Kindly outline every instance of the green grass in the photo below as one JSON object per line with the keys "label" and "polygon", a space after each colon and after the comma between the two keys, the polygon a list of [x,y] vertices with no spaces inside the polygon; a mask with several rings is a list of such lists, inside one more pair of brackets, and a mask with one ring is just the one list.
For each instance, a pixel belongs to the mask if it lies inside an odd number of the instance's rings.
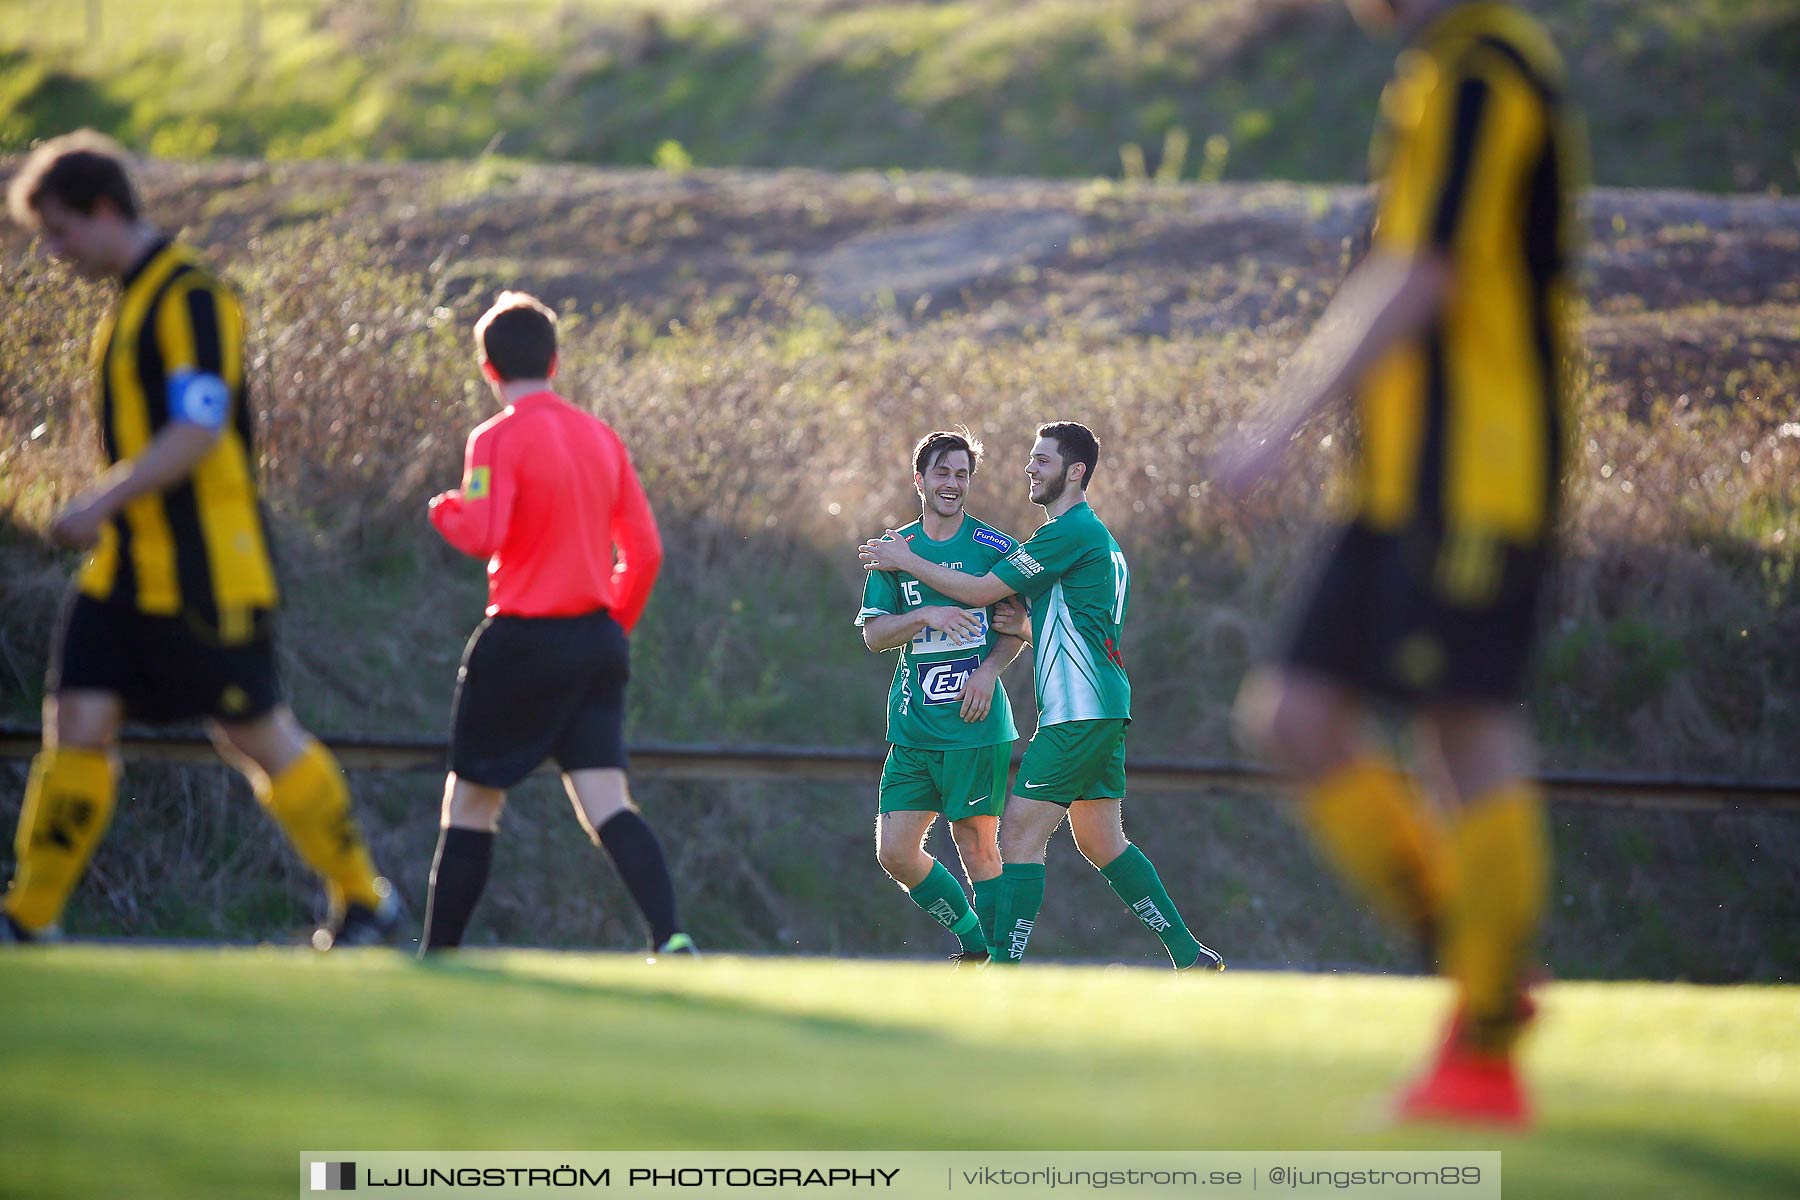
{"label": "green grass", "polygon": [[10,1100],[0,1131],[0,1195],[36,1197],[239,1197],[291,1190],[297,1151],[335,1149],[1500,1149],[1510,1196],[1781,1197],[1800,1189],[1790,1118],[1800,1103],[1800,989],[1561,984],[1545,989],[1545,1019],[1527,1054],[1544,1117],[1532,1136],[1377,1127],[1378,1101],[1421,1057],[1445,999],[1435,982],[1384,977],[1241,974],[1196,978],[1132,970],[1031,968],[1003,975],[874,962],[720,959],[652,968],[631,957],[473,953],[444,968],[381,953],[327,960],[284,949],[192,951],[66,947],[0,961],[0,1069]]}
{"label": "green grass", "polygon": [[[1156,0],[896,0],[723,3],[692,0],[532,0],[499,8],[468,3],[325,5],[322,0],[187,0],[128,15],[122,0],[101,0],[99,29],[89,30],[89,6],[52,0],[0,0],[0,151],[89,122],[159,156],[418,158],[474,155],[497,138],[503,151],[528,158],[635,164],[690,159],[702,165],[939,168],[993,174],[1112,176],[1146,167],[1168,177],[1330,179],[1361,178],[1377,91],[1395,50],[1356,32],[1339,0],[1167,2]],[[1702,4],[1541,0],[1539,8],[1573,64],[1571,90],[1591,120],[1602,183],[1752,190],[1800,185],[1788,119],[1800,99],[1800,21],[1782,0],[1716,0]],[[1164,153],[1185,138],[1185,156]]]}

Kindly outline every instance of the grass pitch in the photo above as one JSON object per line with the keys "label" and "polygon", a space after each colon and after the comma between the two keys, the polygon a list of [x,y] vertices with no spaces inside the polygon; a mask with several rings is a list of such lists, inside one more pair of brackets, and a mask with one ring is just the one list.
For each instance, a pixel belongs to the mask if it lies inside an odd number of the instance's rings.
{"label": "grass pitch", "polygon": [[1139,970],[1047,967],[980,973],[909,963],[729,959],[647,965],[633,957],[471,952],[452,965],[424,966],[385,951],[326,959],[287,949],[196,951],[69,946],[0,957],[0,1079],[7,1101],[0,1124],[0,1195],[37,1198],[291,1195],[297,1152],[308,1149],[1501,1149],[1508,1196],[1771,1197],[1800,1195],[1793,1117],[1800,1108],[1800,988],[1558,984],[1543,992],[1545,1017],[1528,1054],[1544,1120],[1530,1137],[1379,1127],[1381,1098],[1422,1059],[1446,998],[1437,982],[1398,978],[1235,973],[1200,978]]}

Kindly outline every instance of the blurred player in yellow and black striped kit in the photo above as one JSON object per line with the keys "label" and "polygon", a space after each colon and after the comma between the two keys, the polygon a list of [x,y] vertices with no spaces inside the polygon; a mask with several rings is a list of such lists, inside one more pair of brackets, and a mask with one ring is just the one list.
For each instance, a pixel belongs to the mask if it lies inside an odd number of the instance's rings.
{"label": "blurred player in yellow and black striped kit", "polygon": [[342,772],[330,752],[305,732],[281,700],[271,626],[279,592],[258,497],[245,380],[245,327],[240,301],[197,257],[144,221],[119,148],[86,130],[40,145],[11,182],[8,199],[13,219],[36,231],[51,253],[85,276],[117,280],[120,294],[96,333],[93,354],[97,423],[109,470],[58,514],[49,533],[62,544],[87,550],[54,648],[46,702],[44,747],[33,763],[16,840],[17,868],[1,905],[0,939],[33,940],[55,935],[65,906],[110,820],[117,788],[116,734],[126,716],[155,723],[205,718],[221,754],[249,778],[259,799],[328,888],[331,916],[314,940],[322,947],[380,940],[391,932],[398,915],[387,884],[377,876],[354,816]]}
{"label": "blurred player in yellow and black striped kit", "polygon": [[[1361,440],[1352,509],[1275,665],[1250,677],[1239,705],[1243,727],[1303,784],[1303,815],[1327,856],[1387,914],[1418,933],[1458,989],[1458,1008],[1437,1064],[1400,1100],[1402,1117],[1525,1124],[1530,1113],[1512,1053],[1532,1010],[1525,990],[1550,869],[1541,795],[1533,782],[1533,743],[1520,701],[1554,536],[1567,413],[1563,378],[1572,241],[1572,189],[1585,170],[1584,152],[1566,117],[1561,60],[1536,22],[1509,4],[1444,0],[1351,0],[1360,20],[1406,27],[1410,40],[1383,95],[1373,158],[1379,189],[1372,246],[1264,407],[1260,423],[1219,456],[1220,483],[1244,496],[1277,464],[1303,422],[1342,393],[1354,392]],[[1395,704],[1416,714],[1447,820],[1366,731],[1370,702]]]}

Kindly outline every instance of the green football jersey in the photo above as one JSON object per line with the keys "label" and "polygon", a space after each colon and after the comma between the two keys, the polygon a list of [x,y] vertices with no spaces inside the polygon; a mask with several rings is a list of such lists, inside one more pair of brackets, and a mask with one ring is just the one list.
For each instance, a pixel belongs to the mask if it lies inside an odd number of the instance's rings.
{"label": "green football jersey", "polygon": [[[988,609],[968,610],[979,619],[983,633],[980,642],[957,644],[935,629],[922,629],[901,651],[889,694],[887,740],[893,744],[928,750],[948,750],[986,746],[1015,740],[1018,735],[1004,685],[997,682],[988,717],[970,724],[959,716],[964,683],[970,673],[992,652],[996,639]],[[925,535],[920,520],[897,531],[923,559],[977,576],[986,575],[1016,544],[1013,539],[965,513],[958,533],[943,541],[933,541]],[[871,571],[867,574],[862,606],[855,623],[859,628],[875,616],[902,614],[926,606],[963,607],[903,572]]]}
{"label": "green football jersey", "polygon": [[1040,727],[1082,720],[1130,718],[1130,685],[1119,646],[1129,598],[1129,573],[1123,551],[1085,500],[1040,527],[1028,540],[992,568],[992,573],[1033,602],[1035,681]]}

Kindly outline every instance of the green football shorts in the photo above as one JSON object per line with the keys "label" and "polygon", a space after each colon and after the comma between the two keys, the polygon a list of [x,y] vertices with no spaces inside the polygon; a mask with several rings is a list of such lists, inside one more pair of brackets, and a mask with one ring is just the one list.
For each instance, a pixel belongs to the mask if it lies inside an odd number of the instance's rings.
{"label": "green football shorts", "polygon": [[1013,790],[1013,795],[1067,806],[1076,800],[1123,798],[1126,792],[1125,747],[1128,719],[1098,719],[1067,722],[1039,728],[1028,743]]}
{"label": "green football shorts", "polygon": [[939,751],[892,745],[880,776],[878,812],[909,811],[939,812],[952,821],[978,815],[999,816],[1005,804],[1012,742],[1003,742],[991,746]]}

